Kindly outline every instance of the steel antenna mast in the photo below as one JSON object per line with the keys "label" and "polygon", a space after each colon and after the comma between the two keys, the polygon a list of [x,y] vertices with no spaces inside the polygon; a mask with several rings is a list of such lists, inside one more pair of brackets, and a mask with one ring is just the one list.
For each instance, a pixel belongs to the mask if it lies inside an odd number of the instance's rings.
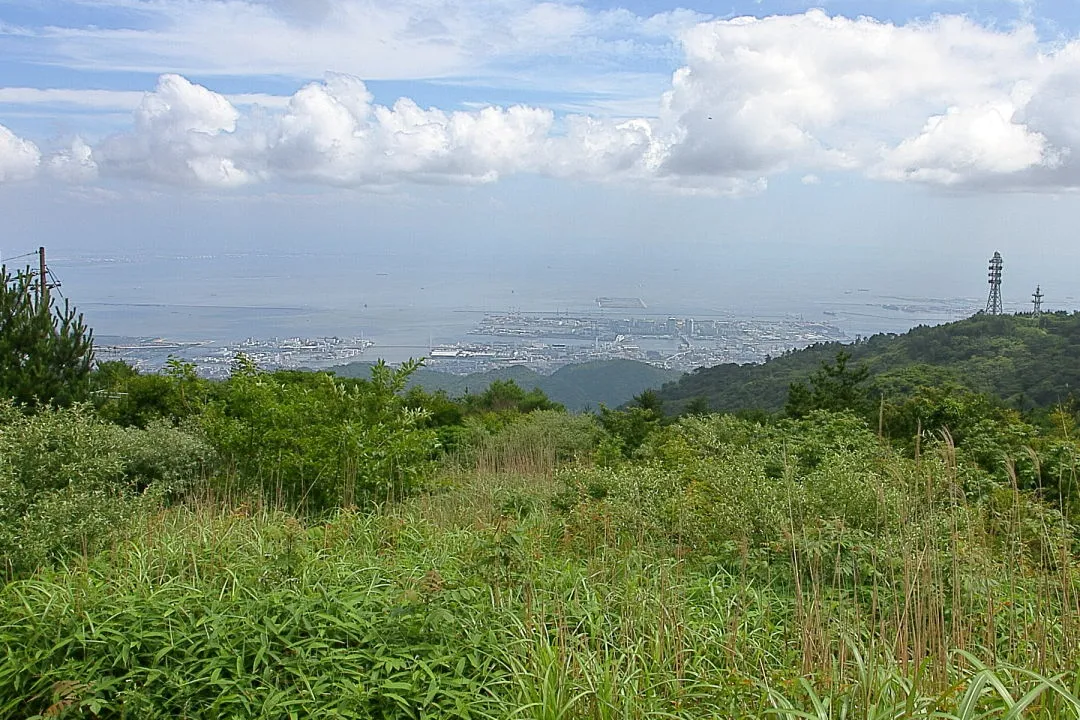
{"label": "steel antenna mast", "polygon": [[992,315],[998,315],[1002,314],[1002,308],[1001,291],[1003,260],[999,252],[995,252],[989,263],[988,274],[990,289],[986,306],[985,312]]}

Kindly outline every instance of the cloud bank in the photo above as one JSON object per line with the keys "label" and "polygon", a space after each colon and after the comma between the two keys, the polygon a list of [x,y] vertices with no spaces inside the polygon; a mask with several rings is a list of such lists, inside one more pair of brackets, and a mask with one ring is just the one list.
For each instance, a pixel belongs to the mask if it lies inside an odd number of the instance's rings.
{"label": "cloud bank", "polygon": [[40,162],[41,154],[36,144],[18,137],[5,127],[0,124],[0,183],[29,179],[36,173]]}
{"label": "cloud bank", "polygon": [[[43,173],[77,183],[113,176],[172,184],[222,188],[273,182],[297,182],[343,186],[388,185],[405,182],[489,182],[515,172],[728,193],[757,191],[778,173],[795,172],[816,182],[823,173],[850,172],[881,180],[984,190],[1017,189],[1055,191],[1080,187],[1080,94],[1080,40],[1045,47],[1029,25],[1005,31],[983,27],[963,17],[941,17],[929,22],[896,25],[867,18],[851,19],[812,11],[798,15],[696,22],[680,32],[685,64],[675,72],[653,118],[605,119],[521,105],[452,111],[421,107],[406,97],[389,106],[377,104],[361,79],[337,73],[304,86],[287,100],[245,107],[176,74],[161,75],[156,88],[139,100],[130,129],[90,146],[80,140],[43,158],[36,145],[0,126],[0,183],[21,180]],[[541,5],[513,20],[514,32],[554,46],[588,31],[595,18],[572,6]]]}

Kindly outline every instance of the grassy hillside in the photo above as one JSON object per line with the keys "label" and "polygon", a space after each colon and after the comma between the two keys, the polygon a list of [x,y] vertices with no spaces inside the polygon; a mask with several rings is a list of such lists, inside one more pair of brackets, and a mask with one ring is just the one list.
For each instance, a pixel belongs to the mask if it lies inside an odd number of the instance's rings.
{"label": "grassy hillside", "polygon": [[[523,366],[517,366],[462,376],[421,368],[410,379],[410,387],[419,386],[428,391],[444,390],[452,397],[483,392],[492,382],[499,380],[512,380],[525,390],[539,388],[552,400],[572,411],[598,408],[601,404],[616,408],[648,388],[657,387],[679,377],[681,373],[630,360],[617,359],[568,365],[549,375],[540,374]],[[370,363],[352,363],[332,370],[340,377],[366,377],[370,371]]]}
{"label": "grassy hillside", "polygon": [[[173,506],[133,508],[97,554],[73,554],[0,584],[0,717],[121,718],[303,718],[594,720],[743,718],[899,718],[1076,720],[1080,715],[1076,528],[1032,495],[980,480],[964,456],[930,444],[918,460],[901,455],[852,418],[821,416],[772,427],[728,417],[688,418],[653,435],[638,462],[599,467],[586,459],[558,464],[519,424],[502,430],[505,471],[443,467],[430,491],[374,507],[299,515],[258,499],[200,492]],[[13,449],[40,447],[23,434],[1,438]],[[543,454],[548,463],[519,462]]]}
{"label": "grassy hillside", "polygon": [[949,382],[1000,398],[1017,407],[1045,407],[1065,399],[1080,386],[1080,313],[1044,315],[1038,324],[1031,316],[978,316],[935,327],[920,326],[903,335],[877,335],[853,344],[827,343],[790,353],[760,365],[725,365],[700,369],[664,386],[660,392],[666,410],[673,413],[695,398],[705,398],[713,410],[733,411],[745,409],[779,410],[783,407],[790,383],[803,380],[825,361],[831,361],[841,349],[851,353],[853,362],[867,365],[876,390],[890,397],[906,393],[920,385],[936,385]]}
{"label": "grassy hillside", "polygon": [[[263,372],[241,358],[229,379],[211,382],[182,367],[164,377],[111,366],[98,371],[96,405],[29,411],[6,400],[0,402],[0,718],[227,718],[235,720],[306,718],[590,720],[745,718],[1080,719],[1080,487],[1080,416],[1060,410],[1043,422],[952,392],[917,408],[917,431],[881,432],[853,414],[811,410],[803,417],[753,420],[727,415],[690,415],[666,424],[648,401],[628,410],[572,415],[495,388],[483,407],[405,391],[411,367],[375,366],[365,381],[295,371]],[[967,325],[968,344],[987,340]],[[1018,337],[1044,331],[1016,325]]]}

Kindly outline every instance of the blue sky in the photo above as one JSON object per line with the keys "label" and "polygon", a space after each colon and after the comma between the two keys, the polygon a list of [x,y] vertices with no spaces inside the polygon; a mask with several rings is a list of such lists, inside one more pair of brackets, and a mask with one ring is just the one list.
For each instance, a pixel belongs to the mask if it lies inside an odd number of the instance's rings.
{"label": "blue sky", "polygon": [[[674,184],[722,192],[756,191],[778,170],[872,167],[869,157],[848,157],[856,144],[873,144],[878,159],[892,150],[908,175],[949,185],[998,182],[1010,186],[1062,181],[1030,177],[1060,174],[1062,153],[1072,142],[1051,119],[1045,129],[1020,119],[1035,98],[1019,98],[1029,85],[1072,88],[1079,5],[1045,0],[872,0],[708,2],[482,0],[143,0],[9,0],[0,7],[0,125],[37,148],[39,168],[76,138],[93,148],[86,162],[108,176],[108,166],[139,176],[139,160],[155,180],[178,184],[206,184],[207,175],[154,173],[150,156],[112,162],[108,148],[93,147],[112,136],[131,136],[132,116],[163,77],[172,77],[159,127],[237,140],[251,123],[282,112],[299,88],[338,73],[364,83],[347,91],[328,90],[330,103],[343,103],[338,92],[358,92],[364,108],[392,106],[400,98],[450,114],[521,105],[552,116],[525,130],[559,138],[577,117],[608,122],[588,133],[592,141],[652,147],[654,174],[677,176]],[[745,122],[776,123],[775,131],[803,147],[767,162],[723,163],[701,151],[719,143],[724,156],[756,153],[744,144]],[[933,149],[902,147],[903,142],[932,144],[920,131],[942,116],[965,138],[988,112],[999,127],[944,162]],[[213,154],[237,170],[217,184],[243,184],[289,174],[265,170],[262,159],[240,158],[235,147],[230,155]],[[238,111],[235,118],[204,126],[192,120],[212,101],[198,95],[218,95]],[[820,118],[785,105],[782,95],[799,95],[837,117]],[[982,158],[985,143],[1003,141],[1013,144],[1017,158]],[[843,108],[845,93],[865,93],[872,87],[883,96],[861,107]],[[649,122],[648,137],[631,137],[614,126],[634,118]],[[331,172],[334,183],[370,185],[368,172]],[[862,53],[872,61],[864,79],[834,82],[827,75],[855,75]],[[497,162],[476,172],[485,179],[507,172]],[[871,174],[898,174],[887,158]],[[695,155],[694,168],[679,169],[679,155]],[[978,72],[1006,76],[993,83],[971,78]],[[511,163],[513,171],[537,171],[536,163]],[[718,178],[715,183],[686,180],[685,174]],[[539,173],[560,174],[546,157]],[[582,149],[571,143],[557,152],[576,156]],[[880,122],[895,109],[904,123]],[[350,134],[363,134],[362,109]],[[413,121],[428,126],[440,119],[421,116]],[[680,68],[687,74],[681,84],[672,78]],[[457,178],[458,163],[441,175]],[[910,85],[893,94],[887,85]],[[808,163],[806,149],[820,156]]]}
{"label": "blue sky", "polygon": [[[65,0],[6,0],[0,7],[0,87],[91,89],[142,92],[150,90],[161,71],[182,69],[135,61],[120,68],[107,61],[97,63],[59,53],[57,35],[91,29],[150,33],[169,24],[169,13],[153,10],[170,3],[134,2],[85,2]],[[772,0],[733,2],[674,2],[670,0],[601,0],[593,2],[572,3],[595,13],[625,11],[642,18],[687,10],[700,14],[702,19],[795,14],[814,8],[849,17],[864,15],[899,24],[930,19],[935,15],[961,13],[985,25],[1005,28],[1026,21],[1037,27],[1046,41],[1071,37],[1080,22],[1080,4],[1062,0],[1053,1],[987,0],[967,2],[956,0],[833,0],[829,2],[805,2],[801,0]],[[528,53],[520,60],[493,63],[471,78],[467,72],[451,79],[462,82],[431,82],[421,76],[394,82],[376,82],[345,61],[325,63],[325,70],[360,73],[381,102],[391,102],[402,94],[445,107],[488,99],[493,103],[536,102],[582,101],[581,94],[568,95],[556,87],[537,88],[535,79],[517,84],[506,80],[488,86],[483,81],[488,72],[552,62],[556,65],[575,62],[573,58],[556,59]],[[218,92],[291,94],[301,82],[319,78],[302,73],[264,73],[254,66],[232,73],[189,73],[189,79],[212,86]],[[648,53],[623,55],[608,65],[608,70],[661,76],[652,80],[659,84],[682,63],[676,37],[653,37]],[[290,3],[261,3],[272,6],[316,7],[324,3],[299,1]],[[18,117],[18,103],[7,102],[0,109]],[[72,109],[55,103],[50,109],[57,113]],[[596,91],[604,94],[602,81]],[[303,11],[292,10],[293,18]]]}
{"label": "blue sky", "polygon": [[1080,167],[1080,3],[1063,0],[875,0],[700,2],[604,0],[8,0],[0,4],[0,210],[27,247],[46,242],[71,251],[112,247],[152,249],[222,245],[285,246],[294,240],[369,253],[376,238],[357,239],[356,226],[375,228],[384,243],[414,237],[417,263],[446,252],[489,252],[533,260],[547,251],[608,257],[627,247],[626,262],[654,262],[653,245],[690,258],[705,246],[739,256],[742,269],[775,265],[795,274],[846,267],[845,282],[861,273],[882,278],[913,253],[940,252],[941,265],[913,281],[927,293],[943,293],[993,249],[1010,248],[1034,258],[1016,277],[1069,287],[1078,251],[1072,233]]}

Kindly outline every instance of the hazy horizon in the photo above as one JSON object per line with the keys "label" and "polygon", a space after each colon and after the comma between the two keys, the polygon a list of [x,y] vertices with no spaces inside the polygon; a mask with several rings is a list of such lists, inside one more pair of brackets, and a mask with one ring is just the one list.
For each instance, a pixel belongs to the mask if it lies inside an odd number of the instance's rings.
{"label": "hazy horizon", "polygon": [[[0,10],[0,257],[13,257],[44,245],[65,292],[104,334],[243,334],[243,316],[212,313],[213,307],[251,309],[251,335],[276,326],[342,333],[360,325],[395,338],[450,335],[459,311],[554,310],[588,307],[596,296],[639,296],[659,312],[812,313],[862,287],[880,297],[963,298],[974,308],[986,299],[985,261],[997,250],[1005,257],[1005,308],[1024,309],[1039,284],[1051,309],[1078,307],[1080,246],[1075,240],[1080,149],[1080,11],[1057,2],[933,0],[906,2],[763,0],[730,3],[617,0],[479,2],[394,0],[377,8],[359,0],[184,0],[33,3],[21,0]],[[902,327],[897,318],[868,318],[858,331]]]}

